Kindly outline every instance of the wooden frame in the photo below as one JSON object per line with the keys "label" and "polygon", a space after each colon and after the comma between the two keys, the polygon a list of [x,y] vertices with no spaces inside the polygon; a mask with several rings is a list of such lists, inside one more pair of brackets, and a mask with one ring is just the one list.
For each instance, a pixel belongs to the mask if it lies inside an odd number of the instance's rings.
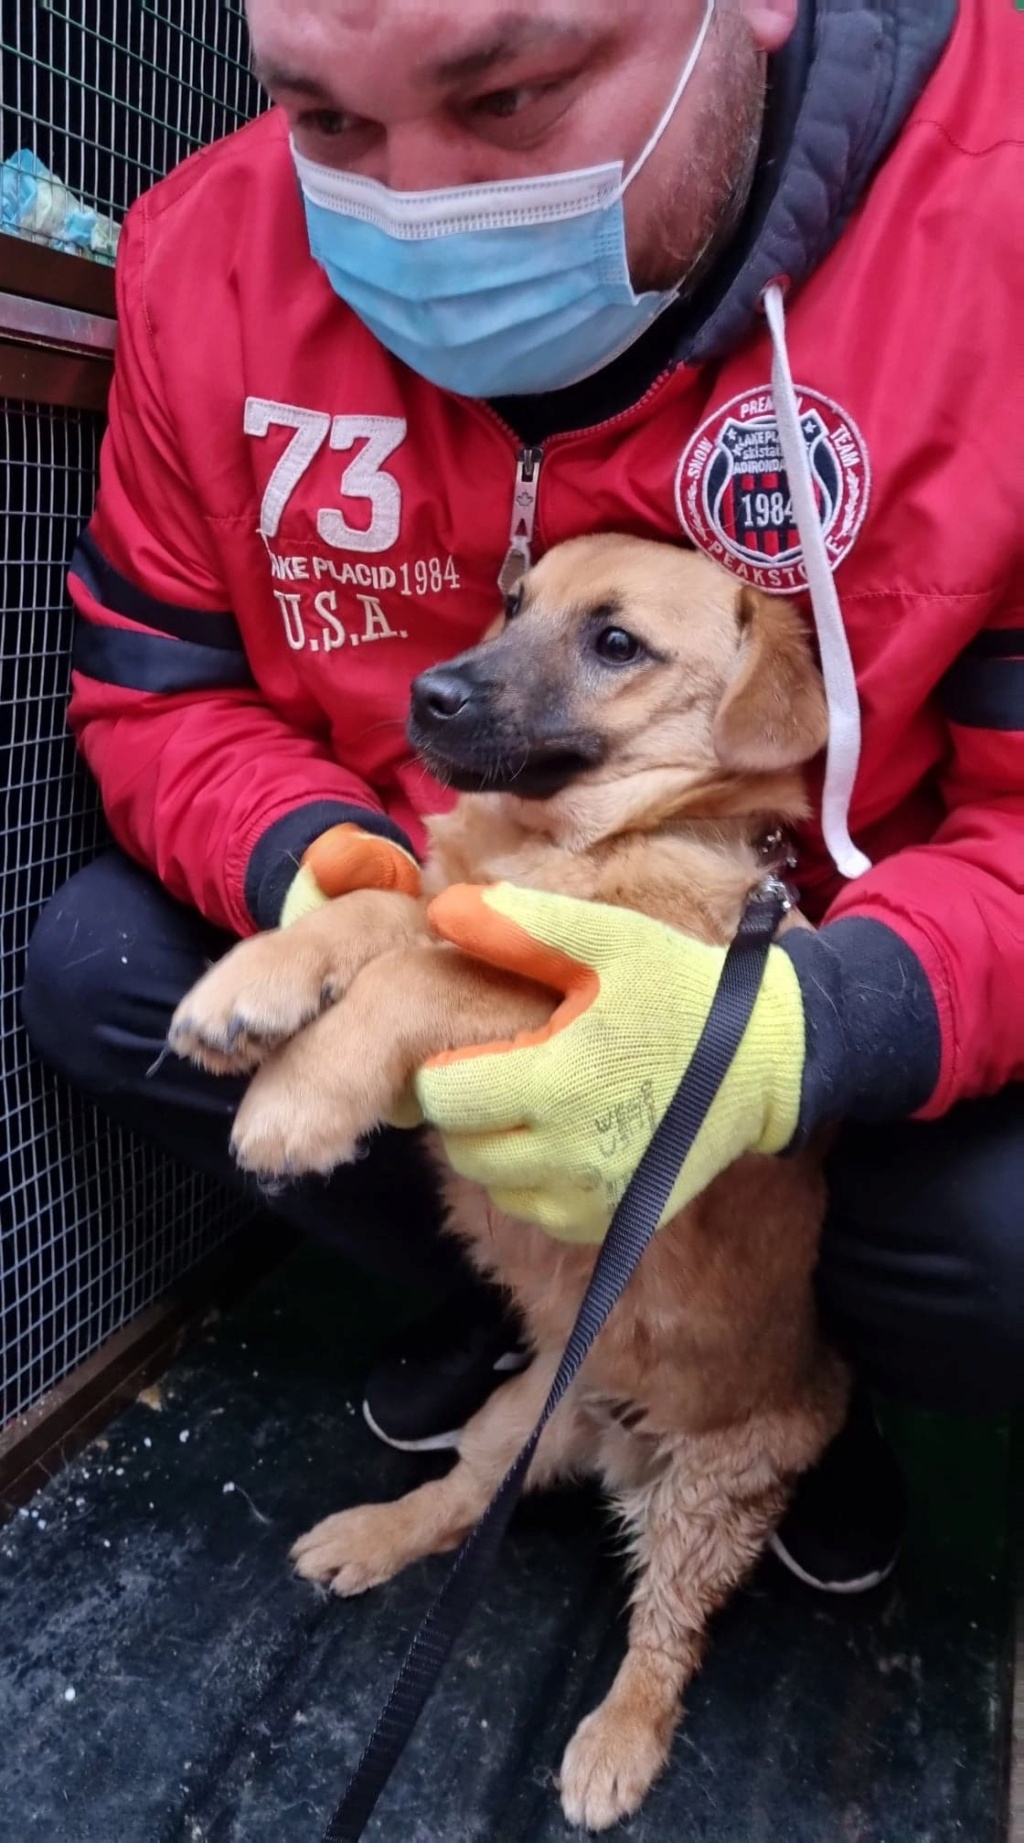
{"label": "wooden frame", "polygon": [[0,233],[0,293],[17,306],[24,302],[26,312],[0,314],[0,397],[103,413],[111,381],[116,318],[113,269],[84,258],[49,249],[13,235]]}

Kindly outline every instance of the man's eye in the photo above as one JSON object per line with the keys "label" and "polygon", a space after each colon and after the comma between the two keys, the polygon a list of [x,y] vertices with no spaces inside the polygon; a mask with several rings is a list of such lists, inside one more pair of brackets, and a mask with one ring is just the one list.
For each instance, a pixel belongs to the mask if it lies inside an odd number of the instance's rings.
{"label": "man's eye", "polygon": [[321,109],[304,112],[298,121],[302,127],[326,138],[333,138],[350,131],[355,124],[354,118],[339,111]]}
{"label": "man's eye", "polygon": [[492,118],[505,119],[521,114],[532,104],[546,95],[556,86],[549,85],[531,85],[497,90],[475,99],[471,105],[471,112],[485,115]]}

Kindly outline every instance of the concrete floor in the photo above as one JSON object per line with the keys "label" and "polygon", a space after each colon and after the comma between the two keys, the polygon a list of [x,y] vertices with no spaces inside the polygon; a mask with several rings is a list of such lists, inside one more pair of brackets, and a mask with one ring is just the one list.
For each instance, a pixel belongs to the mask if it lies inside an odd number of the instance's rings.
{"label": "concrete floor", "polygon": [[[444,1562],[429,1562],[367,1599],[341,1604],[291,1578],[287,1544],[317,1517],[353,1501],[396,1494],[424,1475],[424,1462],[380,1449],[358,1417],[359,1383],[372,1348],[399,1302],[313,1250],[294,1257],[0,1532],[0,1843],[316,1843]],[[889,1421],[914,1483],[915,1529],[898,1578],[858,1604],[818,1602],[768,1562],[720,1618],[666,1777],[639,1816],[613,1834],[642,1843],[1002,1843],[1008,1833],[1013,1642],[1008,1549],[1009,1440],[1001,1428],[893,1414]],[[500,1563],[367,1835],[378,1843],[550,1843],[568,1837],[551,1780],[568,1734],[611,1679],[622,1645],[623,1580],[598,1500],[582,1491],[531,1504],[519,1515]]]}

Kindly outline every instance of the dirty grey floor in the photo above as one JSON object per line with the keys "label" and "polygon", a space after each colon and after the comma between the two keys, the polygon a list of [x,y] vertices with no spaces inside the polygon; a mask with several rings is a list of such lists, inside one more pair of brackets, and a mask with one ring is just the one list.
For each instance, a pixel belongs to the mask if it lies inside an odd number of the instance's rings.
{"label": "dirty grey floor", "polygon": [[[432,1561],[362,1601],[338,1603],[291,1578],[287,1544],[320,1515],[365,1498],[394,1495],[424,1476],[424,1462],[379,1448],[358,1418],[359,1379],[383,1328],[407,1302],[368,1287],[327,1255],[296,1255],[0,1532],[0,1843],[316,1843],[418,1617],[446,1564]],[[1005,1429],[902,1416],[891,1423],[915,1484],[913,1539],[898,1579],[865,1602],[821,1604],[768,1563],[720,1618],[666,1777],[639,1817],[613,1834],[646,1843],[1003,1843],[1009,1718],[1010,1622],[1006,1529],[1008,1445]],[[568,1837],[552,1782],[565,1739],[610,1680],[622,1647],[623,1580],[597,1499],[581,1491],[530,1505],[519,1516],[493,1580],[367,1833],[377,1843],[549,1843]]]}

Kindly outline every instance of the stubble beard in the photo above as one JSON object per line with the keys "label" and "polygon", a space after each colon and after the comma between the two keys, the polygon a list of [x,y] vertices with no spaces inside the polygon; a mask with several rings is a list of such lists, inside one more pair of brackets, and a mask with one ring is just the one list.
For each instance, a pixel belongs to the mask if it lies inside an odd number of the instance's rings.
{"label": "stubble beard", "polygon": [[765,91],[765,61],[749,41],[738,41],[723,57],[712,100],[707,101],[691,134],[689,156],[672,174],[667,174],[651,206],[650,253],[637,258],[633,280],[638,291],[675,289],[682,296],[692,293],[731,240],[748,203],[756,169],[764,121]]}

